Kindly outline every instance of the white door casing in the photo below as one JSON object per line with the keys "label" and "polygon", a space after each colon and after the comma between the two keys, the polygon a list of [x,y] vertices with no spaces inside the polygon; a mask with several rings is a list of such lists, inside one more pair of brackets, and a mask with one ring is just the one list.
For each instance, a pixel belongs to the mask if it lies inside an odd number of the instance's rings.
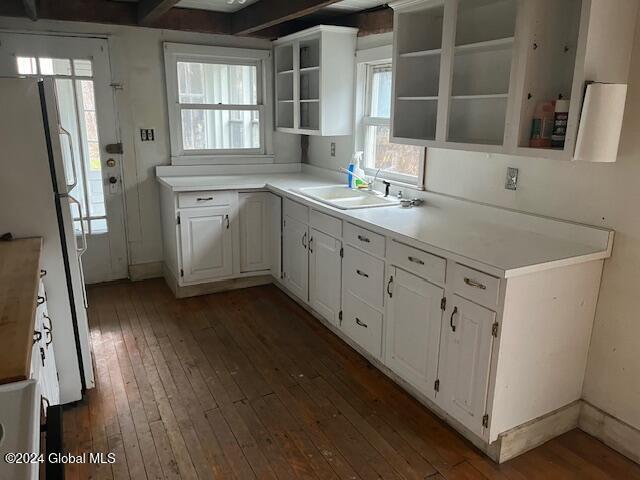
{"label": "white door casing", "polygon": [[333,324],[338,326],[338,317],[341,306],[341,260],[340,251],[342,245],[340,241],[315,229],[311,229],[309,244],[309,298],[311,307]]}
{"label": "white door casing", "polygon": [[387,282],[386,335],[386,361],[389,367],[430,399],[435,400],[434,384],[437,378],[442,316],[441,301],[444,294],[444,290],[414,275],[397,268],[393,268]]}

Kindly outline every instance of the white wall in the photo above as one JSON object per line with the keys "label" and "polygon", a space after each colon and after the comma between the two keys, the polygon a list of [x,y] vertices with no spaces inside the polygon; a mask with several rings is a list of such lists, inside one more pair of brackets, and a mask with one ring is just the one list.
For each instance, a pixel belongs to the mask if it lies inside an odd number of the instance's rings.
{"label": "white wall", "polygon": [[[115,92],[120,133],[124,148],[124,174],[127,228],[130,264],[137,265],[161,261],[163,255],[160,223],[159,194],[154,172],[156,166],[170,164],[167,107],[162,42],[166,41],[264,49],[270,49],[270,42],[258,39],[202,34],[143,28],[41,20],[34,22],[24,19],[0,17],[0,30],[90,34],[108,37],[113,81],[122,85],[122,89]],[[274,133],[274,149],[279,163],[300,161],[300,149],[299,136]],[[156,128],[156,142],[139,142],[138,128]]]}
{"label": "white wall", "polygon": [[[613,256],[605,264],[590,350],[589,362],[584,385],[584,398],[607,413],[635,427],[640,429],[640,134],[640,21],[636,31],[623,132],[618,161],[614,164],[589,164],[454,151],[441,149],[429,149],[426,173],[426,186],[428,190],[504,207],[616,229]],[[352,152],[352,137],[311,138],[309,150],[309,163],[321,167],[335,169],[348,163]],[[504,183],[507,165],[520,168],[519,188],[516,192],[505,190]],[[331,141],[336,141],[336,158],[329,157]]]}

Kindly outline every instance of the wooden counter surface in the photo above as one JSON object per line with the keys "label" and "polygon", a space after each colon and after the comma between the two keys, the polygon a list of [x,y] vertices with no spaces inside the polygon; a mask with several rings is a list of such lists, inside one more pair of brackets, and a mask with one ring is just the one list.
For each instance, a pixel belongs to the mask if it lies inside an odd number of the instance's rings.
{"label": "wooden counter surface", "polygon": [[14,240],[6,242],[0,241],[0,384],[13,382],[27,379],[30,375],[31,365],[31,357],[40,271],[40,261],[42,246],[42,239],[38,237]]}

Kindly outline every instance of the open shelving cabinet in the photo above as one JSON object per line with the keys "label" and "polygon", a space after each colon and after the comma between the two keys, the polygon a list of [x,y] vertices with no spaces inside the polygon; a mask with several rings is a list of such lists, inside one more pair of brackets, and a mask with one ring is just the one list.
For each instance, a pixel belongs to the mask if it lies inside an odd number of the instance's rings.
{"label": "open shelving cabinet", "polygon": [[353,28],[321,25],[274,41],[275,85],[276,109],[276,130],[291,133],[314,135],[352,135],[353,86],[355,70],[354,61],[357,29]]}
{"label": "open shelving cabinet", "polygon": [[[575,147],[586,82],[627,83],[637,7],[637,0],[619,0],[615,8],[606,0],[400,0],[391,4],[394,10],[393,89],[391,140],[395,143],[562,159],[572,159]],[[561,98],[571,100],[564,149],[529,148],[532,120],[537,104]]]}

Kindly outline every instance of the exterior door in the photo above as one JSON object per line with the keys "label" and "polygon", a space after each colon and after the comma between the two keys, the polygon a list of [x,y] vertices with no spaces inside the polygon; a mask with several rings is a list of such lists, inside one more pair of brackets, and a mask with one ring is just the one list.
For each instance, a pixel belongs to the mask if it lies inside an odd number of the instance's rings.
{"label": "exterior door", "polygon": [[239,213],[240,235],[240,271],[243,273],[269,270],[271,266],[271,253],[270,216],[271,194],[264,192],[256,192],[252,193],[239,193],[239,200],[240,208]]}
{"label": "exterior door", "polygon": [[230,223],[231,208],[227,207],[213,208],[199,208],[180,213],[180,228],[182,251],[182,269],[181,276],[183,282],[210,280],[233,275],[232,237]]}
{"label": "exterior door", "polygon": [[341,242],[315,229],[311,229],[309,244],[309,298],[311,307],[334,325],[338,326],[338,317],[341,306]]}
{"label": "exterior door", "polygon": [[391,369],[429,398],[433,400],[435,396],[434,384],[437,376],[442,314],[441,306],[444,290],[416,276],[394,267],[387,282],[389,286],[387,307],[386,362]]}
{"label": "exterior door", "polygon": [[0,33],[0,76],[16,76],[51,77],[55,79],[62,147],[66,162],[75,164],[77,184],[69,193],[80,202],[72,208],[78,236],[84,226],[87,244],[82,263],[86,283],[96,283],[128,277],[128,262],[123,203],[121,153],[107,153],[106,145],[119,143],[107,39]]}
{"label": "exterior door", "polygon": [[442,349],[440,359],[440,391],[437,402],[452,416],[477,435],[482,436],[484,431],[483,418],[485,414],[492,348],[494,339],[492,331],[496,313],[454,295],[447,310],[442,335]]}
{"label": "exterior door", "polygon": [[289,216],[285,216],[283,228],[283,258],[284,282],[286,286],[293,294],[306,301],[308,300],[308,254],[307,249],[308,243],[308,230],[307,225]]}

